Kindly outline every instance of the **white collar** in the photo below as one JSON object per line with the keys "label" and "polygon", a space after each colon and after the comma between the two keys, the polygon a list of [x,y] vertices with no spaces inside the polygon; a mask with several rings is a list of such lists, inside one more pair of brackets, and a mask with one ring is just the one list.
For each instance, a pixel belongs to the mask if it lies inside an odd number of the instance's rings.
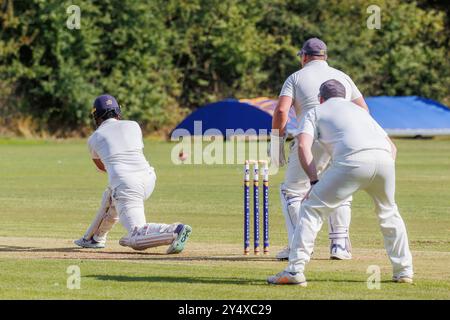
{"label": "white collar", "polygon": [[119,120],[114,118],[110,118],[108,119],[104,121],[103,121],[99,127],[103,126],[105,124],[110,123],[116,121],[117,121]]}
{"label": "white collar", "polygon": [[311,66],[317,64],[321,64],[328,65],[327,61],[325,60],[312,60],[310,61],[302,67],[304,68],[308,66]]}
{"label": "white collar", "polygon": [[323,103],[328,102],[330,102],[331,103],[335,101],[337,102],[340,101],[349,101],[342,97],[333,97],[331,98],[330,98]]}

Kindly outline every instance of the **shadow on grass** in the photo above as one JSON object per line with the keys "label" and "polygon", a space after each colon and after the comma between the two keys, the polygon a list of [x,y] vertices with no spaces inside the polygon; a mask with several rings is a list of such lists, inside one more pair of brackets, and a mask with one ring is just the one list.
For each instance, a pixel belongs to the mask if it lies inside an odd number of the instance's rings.
{"label": "shadow on grass", "polygon": [[222,285],[226,284],[243,285],[257,285],[266,284],[265,278],[261,280],[249,279],[238,278],[198,277],[186,277],[176,276],[172,277],[162,276],[130,276],[108,275],[89,275],[85,278],[94,278],[97,280],[105,281],[126,282],[140,282],[161,283],[159,282],[169,283],[210,284],[217,284]]}
{"label": "shadow on grass", "polygon": [[[361,279],[363,280],[349,279],[326,279],[320,278],[322,279],[316,279],[313,277],[307,277],[308,284],[309,283],[324,283],[328,282],[333,283],[362,283],[366,284],[367,282],[367,280]],[[395,283],[391,280],[381,280],[380,283],[390,283],[394,284]]]}
{"label": "shadow on grass", "polygon": [[[204,277],[185,277],[175,276],[171,277],[165,276],[134,276],[112,275],[89,275],[85,278],[93,278],[97,280],[104,281],[127,282],[141,282],[158,283],[162,282],[167,283],[178,283],[201,284],[217,284],[222,285],[226,284],[245,285],[268,285],[265,278],[257,279],[232,278]],[[308,282],[311,284],[318,283],[354,283],[365,284],[367,280],[343,279],[322,279],[308,278]],[[391,280],[384,280],[380,283],[393,283]],[[272,287],[282,287],[278,285],[269,285]],[[295,287],[295,285],[289,285],[289,287]]]}

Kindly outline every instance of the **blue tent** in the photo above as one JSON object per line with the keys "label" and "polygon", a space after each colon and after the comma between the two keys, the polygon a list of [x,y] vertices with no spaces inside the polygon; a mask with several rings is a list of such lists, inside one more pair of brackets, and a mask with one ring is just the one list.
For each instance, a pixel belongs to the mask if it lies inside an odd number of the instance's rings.
{"label": "blue tent", "polygon": [[233,99],[228,99],[219,102],[208,104],[198,109],[185,118],[172,132],[172,137],[176,137],[188,135],[216,135],[219,131],[222,136],[228,136],[227,130],[242,130],[242,134],[248,130],[256,130],[256,136],[262,130],[266,130],[266,134],[270,133],[272,118],[271,114],[262,110],[256,106]]}
{"label": "blue tent", "polygon": [[423,136],[450,135],[450,109],[443,105],[432,100],[415,96],[397,97],[379,96],[381,97],[370,97],[366,99],[371,114],[374,118],[390,135],[401,136],[415,136],[419,135]]}
{"label": "blue tent", "polygon": [[[248,130],[256,130],[255,135],[264,135],[270,132],[273,112],[277,101],[266,98],[258,98],[250,100],[241,100],[229,99],[206,105],[196,110],[182,121],[172,132],[172,137],[191,135],[218,135],[229,136],[228,130],[236,131],[240,130],[241,134],[248,135]],[[366,98],[371,114],[375,119],[390,135],[403,136],[418,136],[450,135],[450,109],[432,100],[414,96],[394,97],[381,96]],[[295,114],[292,108],[289,119],[288,131],[297,126]]]}

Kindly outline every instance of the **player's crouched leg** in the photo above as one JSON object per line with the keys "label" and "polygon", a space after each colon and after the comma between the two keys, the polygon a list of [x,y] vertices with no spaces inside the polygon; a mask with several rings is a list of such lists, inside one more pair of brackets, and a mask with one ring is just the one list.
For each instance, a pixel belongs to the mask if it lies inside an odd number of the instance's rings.
{"label": "player's crouched leg", "polygon": [[135,227],[132,233],[120,239],[119,244],[123,246],[127,246],[132,248],[135,250],[145,250],[149,248],[166,245],[170,245],[166,252],[169,254],[178,253],[182,252],[189,237],[192,231],[191,227],[187,225],[179,223],[175,223],[170,225],[164,224],[149,223],[141,227]]}

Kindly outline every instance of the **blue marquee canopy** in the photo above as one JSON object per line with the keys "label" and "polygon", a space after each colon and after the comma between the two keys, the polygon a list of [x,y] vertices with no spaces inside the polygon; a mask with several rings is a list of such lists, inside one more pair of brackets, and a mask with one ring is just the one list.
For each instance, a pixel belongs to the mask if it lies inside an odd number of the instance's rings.
{"label": "blue marquee canopy", "polygon": [[450,135],[450,109],[443,105],[435,101],[428,99],[415,96],[395,97],[381,96],[379,97],[369,97],[366,99],[371,114],[374,118],[390,135],[403,136],[415,136],[419,135],[423,136]]}
{"label": "blue marquee canopy", "polygon": [[[248,134],[248,130],[256,130],[256,135],[264,135],[270,132],[273,112],[277,101],[262,97],[248,100],[241,100],[229,99],[206,105],[198,109],[184,119],[172,132],[172,137],[191,135],[220,135],[227,136],[237,134]],[[395,97],[381,96],[366,98],[371,114],[374,118],[390,135],[403,136],[419,136],[450,135],[450,109],[432,100],[415,96]],[[288,132],[297,126],[294,109],[289,115]]]}

